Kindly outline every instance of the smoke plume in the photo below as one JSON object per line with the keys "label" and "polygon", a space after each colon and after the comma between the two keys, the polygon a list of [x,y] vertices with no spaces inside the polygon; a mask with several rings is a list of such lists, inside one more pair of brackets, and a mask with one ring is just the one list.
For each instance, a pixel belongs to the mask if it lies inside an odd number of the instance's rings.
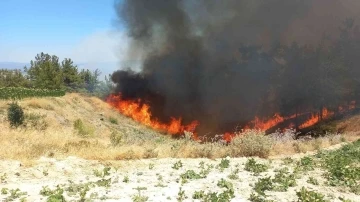
{"label": "smoke plume", "polygon": [[[120,92],[124,99],[140,99],[150,105],[152,114],[160,120],[167,121],[171,117],[182,117],[185,122],[200,120],[200,133],[218,132],[233,130],[257,116],[268,117],[277,112],[289,114],[299,110],[316,110],[323,106],[332,107],[342,101],[352,100],[358,91],[352,90],[358,85],[355,80],[351,83],[344,81],[351,74],[353,62],[349,65],[344,58],[327,60],[340,51],[341,44],[345,44],[344,40],[352,40],[356,45],[347,48],[359,52],[359,36],[355,25],[359,17],[360,1],[356,0],[258,0],[254,1],[242,0],[228,0],[224,1],[210,0],[126,0],[117,4],[118,19],[124,24],[132,41],[128,52],[129,56],[142,61],[142,68],[140,72],[124,69],[114,72],[112,79],[116,86],[116,92]],[[346,39],[341,38],[345,31],[348,35]],[[338,75],[339,70],[344,75]],[[342,23],[347,19],[348,24]],[[326,68],[321,68],[327,64]]]}

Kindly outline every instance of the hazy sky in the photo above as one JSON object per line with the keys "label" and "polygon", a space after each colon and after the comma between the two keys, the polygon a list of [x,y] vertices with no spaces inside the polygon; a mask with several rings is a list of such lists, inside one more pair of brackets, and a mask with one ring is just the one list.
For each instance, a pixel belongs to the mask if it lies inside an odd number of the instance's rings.
{"label": "hazy sky", "polygon": [[44,52],[56,55],[61,59],[66,57],[71,58],[77,63],[88,63],[117,62],[123,59],[122,56],[126,47],[126,37],[122,32],[116,31],[113,25],[116,18],[114,6],[114,0],[0,0],[0,62],[28,62],[33,59],[37,53]]}

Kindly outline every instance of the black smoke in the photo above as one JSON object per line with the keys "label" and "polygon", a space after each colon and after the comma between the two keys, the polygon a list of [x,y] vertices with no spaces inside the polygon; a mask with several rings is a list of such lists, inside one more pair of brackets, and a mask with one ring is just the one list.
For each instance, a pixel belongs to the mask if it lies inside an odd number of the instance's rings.
{"label": "black smoke", "polygon": [[[269,117],[277,111],[284,115],[306,110],[319,110],[323,107],[334,107],[341,103],[357,98],[358,80],[350,76],[359,75],[356,64],[360,65],[360,61],[356,57],[356,53],[360,53],[359,32],[357,32],[356,23],[359,16],[360,1],[354,0],[271,0],[228,0],[224,1],[212,0],[126,0],[116,4],[119,22],[123,23],[131,40],[129,55],[142,61],[142,68],[140,72],[135,72],[130,69],[124,69],[114,72],[112,79],[116,86],[116,92],[120,92],[124,99],[139,99],[150,104],[153,115],[165,122],[171,117],[182,117],[185,122],[200,120],[200,133],[229,131],[248,122],[256,116]],[[345,54],[354,51],[350,56]]]}

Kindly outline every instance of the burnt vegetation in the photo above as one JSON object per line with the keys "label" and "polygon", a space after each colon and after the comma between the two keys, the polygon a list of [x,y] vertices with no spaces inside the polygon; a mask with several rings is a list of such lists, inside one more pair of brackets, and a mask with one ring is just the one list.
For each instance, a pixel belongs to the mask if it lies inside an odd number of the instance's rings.
{"label": "burnt vegetation", "polygon": [[127,0],[117,3],[118,20],[125,24],[128,34],[132,40],[128,55],[142,62],[142,67],[139,72],[128,68],[113,72],[112,80],[116,85],[116,91],[126,100],[139,100],[150,105],[150,109],[153,116],[164,122],[168,121],[171,117],[182,117],[186,123],[197,119],[200,123],[197,130],[201,135],[229,131],[236,131],[238,126],[242,127],[256,117],[271,118],[276,112],[285,117],[293,117],[268,130],[271,132],[278,128],[285,128],[292,124],[296,129],[314,113],[322,120],[325,108],[334,113],[333,117],[342,116],[346,112],[357,109],[356,104],[360,103],[360,35],[358,24],[360,22],[358,10],[360,2],[331,0],[324,3],[312,0],[298,1],[277,0],[273,1],[250,1],[230,0],[225,3],[221,1],[158,1]]}

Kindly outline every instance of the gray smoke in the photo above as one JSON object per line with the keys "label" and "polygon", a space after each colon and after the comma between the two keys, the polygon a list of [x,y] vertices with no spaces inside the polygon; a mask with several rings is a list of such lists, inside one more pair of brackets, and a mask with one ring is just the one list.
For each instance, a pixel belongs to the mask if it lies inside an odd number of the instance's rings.
{"label": "gray smoke", "polygon": [[112,76],[113,81],[117,84],[117,92],[121,92],[125,99],[135,99],[140,98],[151,105],[151,109],[154,115],[161,120],[165,121],[172,117],[182,117],[187,122],[194,120],[200,120],[200,132],[205,133],[212,131],[233,130],[236,125],[241,125],[257,116],[269,116],[280,109],[274,102],[279,100],[274,99],[277,75],[285,61],[278,56],[279,47],[288,46],[295,42],[301,45],[318,45],[325,34],[329,38],[333,38],[339,34],[338,28],[346,17],[357,19],[359,15],[360,1],[352,0],[228,0],[126,0],[116,5],[119,21],[123,22],[132,41],[129,52],[132,57],[136,57],[143,62],[141,72],[137,73],[127,69],[116,71]]}

